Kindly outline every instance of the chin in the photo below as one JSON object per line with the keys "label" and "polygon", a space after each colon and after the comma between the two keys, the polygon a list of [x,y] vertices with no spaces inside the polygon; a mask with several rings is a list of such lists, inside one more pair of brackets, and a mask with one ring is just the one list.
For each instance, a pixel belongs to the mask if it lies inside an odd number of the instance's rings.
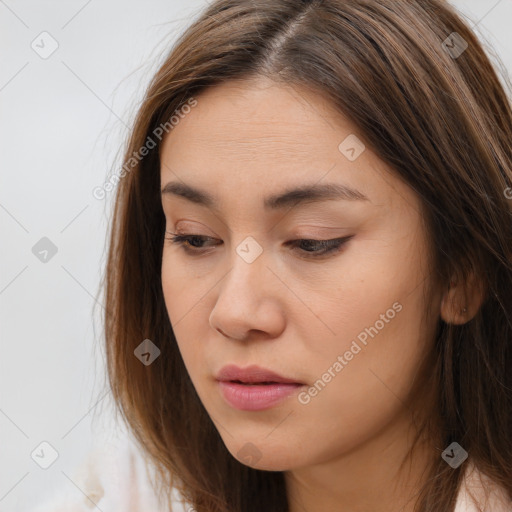
{"label": "chin", "polygon": [[234,442],[232,437],[226,447],[233,457],[243,464],[254,469],[269,471],[284,471],[289,470],[301,464],[297,459],[297,454],[300,453],[299,448],[293,446],[287,447],[282,444],[274,445],[263,439],[259,442],[251,441]]}

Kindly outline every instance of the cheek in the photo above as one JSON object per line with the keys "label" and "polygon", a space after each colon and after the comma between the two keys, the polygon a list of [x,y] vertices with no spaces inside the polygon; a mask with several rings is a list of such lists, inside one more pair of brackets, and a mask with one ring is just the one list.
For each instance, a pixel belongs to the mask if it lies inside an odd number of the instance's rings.
{"label": "cheek", "polygon": [[190,361],[190,357],[195,353],[192,347],[193,334],[190,330],[190,318],[194,315],[193,304],[197,302],[196,297],[197,293],[194,286],[190,286],[190,281],[180,270],[178,266],[166,255],[164,250],[162,265],[162,289],[166,308],[174,334],[176,338],[182,357],[186,365]]}
{"label": "cheek", "polygon": [[[423,264],[409,248],[408,244],[390,243],[376,240],[361,240],[345,255],[340,258],[340,265],[328,273],[318,274],[315,279],[316,284],[313,294],[307,282],[303,284],[302,294],[313,307],[310,309],[318,313],[326,328],[325,330],[312,315],[297,317],[298,322],[311,331],[304,339],[316,344],[315,350],[325,354],[348,350],[353,339],[359,338],[362,342],[373,339],[368,333],[369,328],[375,334],[375,327],[378,332],[377,339],[398,336],[402,329],[411,323],[415,325],[421,318],[425,305],[423,299],[423,282],[427,276],[424,271]],[[321,327],[326,336],[324,343],[316,343],[318,336],[313,335],[313,325]],[[403,333],[405,337],[417,337],[418,332]]]}
{"label": "cheek", "polygon": [[320,461],[336,452],[345,453],[368,441],[386,426],[408,411],[404,405],[408,399],[420,365],[423,360],[428,341],[419,326],[418,318],[421,312],[421,293],[417,291],[415,296],[399,295],[400,308],[392,309],[393,313],[387,317],[389,323],[376,323],[381,312],[385,314],[389,303],[386,298],[379,307],[372,307],[351,320],[346,335],[339,336],[336,343],[330,343],[328,348],[320,343],[322,354],[313,351],[312,347],[304,354],[310,367],[311,385],[302,396],[300,403],[294,405],[294,418],[293,427],[278,429],[272,434],[281,437],[275,441],[285,443],[291,435],[298,439],[316,439],[315,443],[301,444],[301,460]]}
{"label": "cheek", "polygon": [[162,287],[166,307],[173,326],[183,323],[191,316],[195,316],[195,307],[207,291],[205,279],[200,279],[194,275],[195,263],[187,263],[179,253],[178,248],[164,248],[162,259],[162,267],[161,271]]}
{"label": "cheek", "polygon": [[[432,331],[423,324],[423,317],[426,307],[424,292],[426,275],[422,263],[408,250],[397,251],[397,246],[366,252],[365,259],[354,254],[349,265],[350,272],[339,279],[336,289],[328,294],[329,299],[317,295],[317,303],[323,312],[320,316],[331,332],[321,339],[307,318],[300,319],[307,333],[302,337],[313,383],[318,379],[323,398],[319,401],[332,402],[338,411],[350,411],[351,421],[379,411],[383,412],[398,397],[405,400],[411,388],[418,369],[430,346],[429,337]],[[329,371],[337,376],[330,379]],[[346,413],[340,413],[347,420]],[[323,387],[325,380],[330,382]]]}
{"label": "cheek", "polygon": [[200,373],[205,371],[206,345],[209,326],[209,312],[205,308],[207,307],[208,291],[211,290],[213,284],[206,279],[195,279],[192,272],[192,266],[188,267],[177,261],[176,255],[166,256],[164,249],[161,274],[162,282],[162,289],[166,308],[170,321],[183,361],[194,384]]}

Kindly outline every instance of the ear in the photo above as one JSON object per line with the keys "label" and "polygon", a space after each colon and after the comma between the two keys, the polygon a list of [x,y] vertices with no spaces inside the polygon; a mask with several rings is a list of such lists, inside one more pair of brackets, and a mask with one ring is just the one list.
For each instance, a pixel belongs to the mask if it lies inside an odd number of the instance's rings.
{"label": "ear", "polygon": [[440,309],[441,318],[447,323],[458,325],[464,324],[468,322],[476,315],[484,300],[485,296],[485,288],[481,279],[476,278],[476,273],[472,272],[466,281],[452,279],[449,289],[445,292],[442,298]]}

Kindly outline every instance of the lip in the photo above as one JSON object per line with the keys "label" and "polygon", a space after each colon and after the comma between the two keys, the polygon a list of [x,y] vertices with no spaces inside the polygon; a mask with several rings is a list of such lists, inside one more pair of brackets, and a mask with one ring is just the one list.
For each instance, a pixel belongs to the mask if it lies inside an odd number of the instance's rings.
{"label": "lip", "polygon": [[270,370],[254,365],[245,368],[241,368],[234,365],[227,365],[221,369],[216,378],[219,383],[220,390],[224,398],[229,405],[240,410],[251,411],[264,410],[276,405],[305,384],[282,376]]}
{"label": "lip", "polygon": [[244,383],[259,384],[266,382],[289,384],[304,384],[293,379],[284,377],[268,369],[255,365],[251,365],[245,368],[241,368],[235,365],[231,364],[223,367],[216,376],[216,379],[220,381],[239,381]]}

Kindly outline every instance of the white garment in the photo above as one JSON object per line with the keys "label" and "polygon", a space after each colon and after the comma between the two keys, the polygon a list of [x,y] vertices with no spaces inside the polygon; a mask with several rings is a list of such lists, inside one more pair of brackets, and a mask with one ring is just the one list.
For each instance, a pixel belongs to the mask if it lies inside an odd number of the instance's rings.
{"label": "white garment", "polygon": [[[70,477],[75,485],[65,485],[66,490],[55,494],[46,502],[32,512],[170,512],[158,500],[150,483],[143,456],[131,438],[124,436],[117,439],[110,440],[90,453],[85,461]],[[181,503],[177,502],[173,507],[173,512],[193,512],[191,506],[185,509]]]}
{"label": "white garment", "polygon": [[[91,512],[99,509],[103,512],[169,512],[158,501],[149,482],[142,455],[134,443],[129,438],[94,451],[74,475],[73,481],[81,490],[70,491],[66,494],[56,495],[49,501],[32,512]],[[505,492],[485,478],[469,463],[465,477],[465,481],[460,490],[454,512],[479,512],[470,496],[469,492],[477,499],[483,512],[512,512],[512,503],[507,501]],[[173,506],[173,512],[194,512],[193,507],[183,505],[177,501]],[[490,492],[490,499],[486,504],[483,493],[484,488]]]}
{"label": "white garment", "polygon": [[[475,504],[474,499],[476,500],[483,512],[512,512],[512,503],[507,498],[505,491],[492,482],[491,480],[483,475],[470,463],[465,474],[465,480],[458,495],[456,506],[454,512],[478,512],[478,508]],[[484,491],[489,492],[488,501],[485,497]]]}

